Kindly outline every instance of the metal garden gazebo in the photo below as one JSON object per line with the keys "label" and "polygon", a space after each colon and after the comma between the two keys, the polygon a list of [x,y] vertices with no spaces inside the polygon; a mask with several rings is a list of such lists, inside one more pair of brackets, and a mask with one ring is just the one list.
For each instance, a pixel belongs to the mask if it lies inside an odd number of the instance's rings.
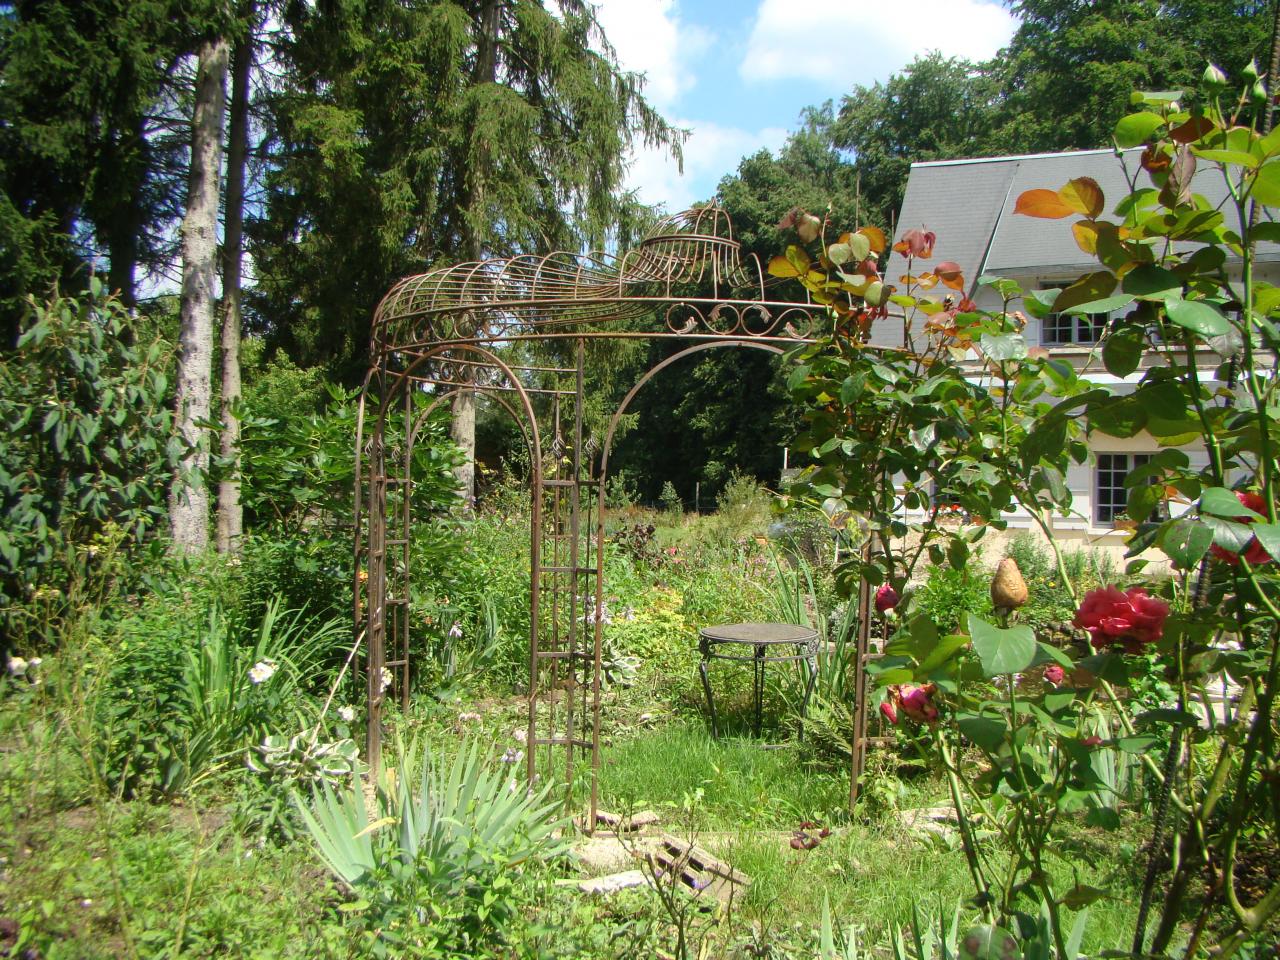
{"label": "metal garden gazebo", "polygon": [[[413,446],[431,410],[467,390],[484,396],[510,413],[523,432],[531,467],[529,679],[526,760],[529,780],[541,775],[573,783],[576,763],[590,763],[589,829],[596,823],[600,755],[604,556],[604,495],[612,443],[621,418],[640,389],[670,364],[698,352],[721,347],[753,348],[779,354],[809,339],[826,316],[821,305],[768,299],[771,283],[754,256],[743,258],[726,212],[714,205],[682,212],[659,223],[636,248],[620,255],[559,253],[465,263],[400,280],[383,299],[373,319],[370,368],[361,400],[356,452],[355,629],[364,632],[368,704],[367,754],[371,765],[379,765],[384,697],[396,694],[407,707],[410,685],[410,537]],[[588,436],[584,423],[584,366],[588,341],[602,339],[677,339],[682,348],[647,371],[622,399],[602,438]],[[574,357],[572,366],[528,366],[511,361],[511,346],[528,340],[561,341],[561,355]],[[858,724],[853,775],[855,785],[865,731],[863,664],[867,641],[867,596],[862,590],[857,667]]]}

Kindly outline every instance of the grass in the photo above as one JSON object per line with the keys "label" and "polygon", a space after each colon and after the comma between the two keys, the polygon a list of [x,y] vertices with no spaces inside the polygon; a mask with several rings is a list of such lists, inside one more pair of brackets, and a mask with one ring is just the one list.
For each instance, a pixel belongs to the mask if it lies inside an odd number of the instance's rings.
{"label": "grass", "polygon": [[790,742],[775,749],[765,749],[760,741],[736,738],[712,739],[704,723],[678,719],[668,725],[614,744],[603,756],[600,791],[602,806],[607,809],[655,809],[671,829],[723,830],[750,827],[775,830],[792,829],[805,820],[836,822],[844,820],[848,797],[847,775],[830,767],[807,764],[802,747]]}

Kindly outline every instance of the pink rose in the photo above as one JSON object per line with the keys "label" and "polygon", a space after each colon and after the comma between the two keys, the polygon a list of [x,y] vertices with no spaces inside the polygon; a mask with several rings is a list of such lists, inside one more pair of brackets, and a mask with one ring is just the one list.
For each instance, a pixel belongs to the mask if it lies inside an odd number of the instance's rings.
{"label": "pink rose", "polygon": [[897,591],[889,584],[883,584],[878,589],[876,593],[874,602],[876,610],[881,613],[884,613],[895,608],[899,603],[901,598]]}
{"label": "pink rose", "polygon": [[1084,745],[1092,748],[1101,745],[1102,741],[1101,737],[1097,735],[1091,735],[1086,737],[1081,741]]}
{"label": "pink rose", "polygon": [[1127,652],[1139,653],[1143,645],[1157,641],[1162,637],[1164,623],[1170,611],[1167,603],[1149,595],[1141,587],[1123,591],[1113,585],[1090,591],[1085,597],[1072,622],[1074,626],[1088,630],[1095,644],[1123,644]]}
{"label": "pink rose", "polygon": [[[1243,551],[1243,556],[1252,566],[1258,566],[1269,562],[1273,559],[1262,546],[1256,537],[1252,537]],[[1268,516],[1267,505],[1263,497],[1256,493],[1240,491],[1234,491],[1236,497],[1244,507],[1264,517]],[[1209,548],[1213,556],[1232,566],[1239,566],[1241,554],[1215,545]],[[1250,524],[1256,521],[1251,517],[1234,518],[1242,523]]]}
{"label": "pink rose", "polygon": [[1057,664],[1048,664],[1043,671],[1043,678],[1045,682],[1056,686],[1064,681],[1065,673],[1064,669]]}

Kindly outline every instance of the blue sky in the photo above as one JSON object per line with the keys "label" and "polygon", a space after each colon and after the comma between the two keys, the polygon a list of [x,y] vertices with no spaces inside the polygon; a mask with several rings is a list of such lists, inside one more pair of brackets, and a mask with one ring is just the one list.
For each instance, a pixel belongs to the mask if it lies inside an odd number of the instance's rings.
{"label": "blue sky", "polygon": [[804,107],[841,96],[857,85],[883,81],[918,55],[936,49],[949,56],[983,59],[993,56],[1010,39],[1017,20],[996,0],[914,0],[867,5],[841,0],[595,0],[604,29],[623,67],[646,74],[646,96],[673,122],[690,130],[682,176],[672,160],[653,150],[637,150],[628,179],[646,203],[662,203],[673,212],[712,195],[720,178],[735,170],[740,158],[761,148],[778,149]]}

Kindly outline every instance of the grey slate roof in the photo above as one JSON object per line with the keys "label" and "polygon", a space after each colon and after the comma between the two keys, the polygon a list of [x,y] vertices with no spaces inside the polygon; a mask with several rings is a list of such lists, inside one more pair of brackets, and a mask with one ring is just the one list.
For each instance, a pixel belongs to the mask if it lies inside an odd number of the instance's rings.
{"label": "grey slate roof", "polygon": [[[1149,178],[1138,166],[1139,148],[1123,152],[1123,165],[1112,150],[1102,150],[920,163],[912,165],[898,225],[898,238],[905,229],[924,226],[938,234],[933,261],[954,260],[961,266],[968,289],[982,273],[1019,276],[1058,271],[1083,273],[1098,266],[1076,246],[1068,226],[1076,217],[1054,222],[1013,213],[1017,197],[1027,190],[1041,188],[1056,190],[1075,177],[1092,177],[1104,191],[1108,214],[1129,190],[1123,168],[1138,176],[1139,186],[1149,186]],[[1225,198],[1225,188],[1215,168],[1202,163],[1193,182],[1193,189],[1215,205]],[[906,269],[905,258],[892,253],[885,272],[887,281],[895,284]],[[1259,259],[1273,259],[1280,249],[1269,243],[1259,245]]]}

